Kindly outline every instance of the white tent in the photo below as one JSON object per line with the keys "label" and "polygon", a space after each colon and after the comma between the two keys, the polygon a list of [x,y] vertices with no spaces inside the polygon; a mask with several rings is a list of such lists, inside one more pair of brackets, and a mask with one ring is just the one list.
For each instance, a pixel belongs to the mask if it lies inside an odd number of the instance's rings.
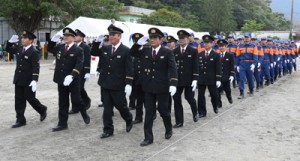
{"label": "white tent", "polygon": [[[132,44],[130,37],[130,35],[137,32],[146,35],[148,35],[148,29],[152,27],[156,27],[160,29],[161,31],[166,32],[170,35],[177,37],[177,31],[183,29],[189,32],[194,32],[195,36],[201,38],[204,34],[208,34],[208,32],[195,33],[194,31],[188,28],[180,28],[164,26],[158,26],[145,24],[141,24],[126,22],[116,21],[115,25],[121,28],[124,32],[122,35],[122,43],[130,47]],[[80,29],[82,32],[86,34],[86,40],[87,42],[91,42],[100,35],[103,34],[108,34],[107,27],[111,24],[111,20],[99,19],[84,17],[79,17],[67,26],[75,30],[76,29]],[[62,30],[58,32],[58,33],[62,35]]]}
{"label": "white tent", "polygon": [[[158,26],[145,24],[141,24],[126,22],[116,21],[115,24],[116,26],[121,28],[124,32],[122,35],[122,39],[121,40],[123,44],[129,47],[133,46],[132,45],[132,41],[130,37],[133,33],[141,33],[145,35],[148,35],[148,29],[152,27],[156,27],[160,29],[162,32],[167,32],[169,36],[170,35],[177,37],[177,31],[183,29],[187,31],[188,32],[193,32],[195,36],[201,38],[204,34],[208,34],[208,32],[198,32],[196,33],[192,30],[188,28],[180,28],[164,26]],[[99,19],[84,17],[79,17],[67,26],[68,27],[72,28],[73,30],[78,29],[82,31],[86,36],[85,41],[89,43],[91,42],[100,35],[108,34],[107,27],[111,24],[111,20]],[[92,57],[91,66],[91,74],[95,73],[99,59],[98,57]],[[61,35],[62,35],[62,30],[61,30],[57,33]]]}

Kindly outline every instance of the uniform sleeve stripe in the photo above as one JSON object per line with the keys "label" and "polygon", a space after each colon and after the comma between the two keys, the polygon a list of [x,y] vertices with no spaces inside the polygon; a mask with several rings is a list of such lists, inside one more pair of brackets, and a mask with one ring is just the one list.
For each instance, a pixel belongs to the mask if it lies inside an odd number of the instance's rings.
{"label": "uniform sleeve stripe", "polygon": [[179,80],[176,78],[171,78],[171,80]]}
{"label": "uniform sleeve stripe", "polygon": [[86,69],[90,69],[90,67],[83,67]]}
{"label": "uniform sleeve stripe", "polygon": [[73,71],[79,74],[81,73],[76,69],[73,69]]}
{"label": "uniform sleeve stripe", "polygon": [[126,76],[126,79],[130,79],[133,80],[133,77]]}
{"label": "uniform sleeve stripe", "polygon": [[34,73],[31,75],[35,75],[38,76],[39,74]]}
{"label": "uniform sleeve stripe", "polygon": [[192,75],[198,76],[200,74],[194,74]]}

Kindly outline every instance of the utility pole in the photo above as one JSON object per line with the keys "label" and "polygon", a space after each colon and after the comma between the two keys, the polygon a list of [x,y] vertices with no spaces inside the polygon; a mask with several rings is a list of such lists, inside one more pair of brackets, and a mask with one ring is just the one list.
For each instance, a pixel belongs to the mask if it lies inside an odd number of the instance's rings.
{"label": "utility pole", "polygon": [[294,4],[294,0],[292,0],[291,3],[291,18],[290,31],[290,35],[291,37],[289,38],[293,39],[293,35],[292,37],[293,31],[293,16]]}

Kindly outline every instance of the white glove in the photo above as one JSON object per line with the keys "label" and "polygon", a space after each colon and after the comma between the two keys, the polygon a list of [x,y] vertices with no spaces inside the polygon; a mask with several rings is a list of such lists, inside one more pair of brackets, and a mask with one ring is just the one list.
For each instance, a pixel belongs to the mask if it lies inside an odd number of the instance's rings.
{"label": "white glove", "polygon": [[129,97],[131,94],[132,90],[132,86],[128,84],[125,86],[125,93],[127,94],[125,95]]}
{"label": "white glove", "polygon": [[100,74],[100,72],[96,71],[95,76],[95,77],[98,81]]}
{"label": "white glove", "polygon": [[261,64],[262,63],[258,63],[257,68],[260,68]]}
{"label": "white glove", "polygon": [[56,43],[60,41],[60,39],[62,36],[58,34],[57,34],[53,36],[51,40],[52,42],[56,42]]}
{"label": "white glove", "polygon": [[273,66],[276,66],[276,62],[272,63],[275,65]]}
{"label": "white glove", "polygon": [[171,96],[174,96],[176,92],[177,89],[176,86],[170,86],[169,88],[169,92]]}
{"label": "white glove", "polygon": [[103,42],[104,38],[104,35],[100,35],[100,37],[99,35],[95,41],[96,42]]}
{"label": "white glove", "polygon": [[13,43],[15,43],[19,41],[19,39],[18,35],[12,35],[12,36],[8,42]]}
{"label": "white glove", "polygon": [[276,60],[279,61],[280,61],[280,57]]}
{"label": "white glove", "polygon": [[54,66],[56,64],[56,60],[55,59],[52,63]]}
{"label": "white glove", "polygon": [[144,36],[138,40],[137,44],[140,45],[144,45],[148,43],[148,41],[146,40],[150,39],[146,36]]}
{"label": "white glove", "polygon": [[36,92],[37,88],[37,83],[34,79],[33,82],[32,80],[29,86],[30,87],[32,87],[32,92]]}
{"label": "white glove", "polygon": [[88,81],[89,81],[90,77],[90,73],[86,73],[84,77],[85,80]]}
{"label": "white glove", "polygon": [[220,81],[216,81],[216,85],[218,89],[221,85],[221,82]]}
{"label": "white glove", "polygon": [[275,67],[273,65],[273,63],[270,64],[271,68]]}
{"label": "white glove", "polygon": [[253,63],[250,67],[250,70],[253,71],[254,71],[255,65]]}
{"label": "white glove", "polygon": [[73,76],[71,75],[67,75],[64,80],[63,84],[65,85],[63,86],[69,86],[73,80]]}
{"label": "white glove", "polygon": [[193,80],[191,85],[192,89],[192,91],[195,91],[197,87],[197,80]]}
{"label": "white glove", "polygon": [[291,62],[289,61],[291,60],[287,59],[287,63]]}
{"label": "white glove", "polygon": [[237,68],[237,72],[240,72],[240,69],[238,65]]}
{"label": "white glove", "polygon": [[286,63],[287,63],[287,60],[283,61]]}
{"label": "white glove", "polygon": [[233,82],[234,78],[235,77],[231,76],[229,78],[231,84]]}
{"label": "white glove", "polygon": [[295,59],[293,59],[292,62],[295,63]]}

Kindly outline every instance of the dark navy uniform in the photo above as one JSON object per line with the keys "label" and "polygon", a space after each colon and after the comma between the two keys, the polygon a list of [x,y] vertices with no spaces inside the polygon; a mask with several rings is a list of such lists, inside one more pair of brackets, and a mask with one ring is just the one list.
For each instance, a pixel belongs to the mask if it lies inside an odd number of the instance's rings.
{"label": "dark navy uniform", "polygon": [[[206,108],[205,91],[207,87],[209,90],[213,107],[215,113],[218,113],[218,96],[216,84],[216,81],[221,81],[221,68],[220,55],[217,53],[212,49],[209,51],[203,50],[205,51],[200,52],[199,57],[199,70],[198,91],[198,107],[199,117],[205,117],[207,113]],[[204,42],[206,41],[210,42],[214,41],[212,37],[208,35],[204,35],[202,38]]]}
{"label": "dark navy uniform", "polygon": [[[172,126],[171,121],[170,110],[168,109],[169,91],[170,86],[177,86],[177,73],[175,60],[172,50],[160,46],[155,49],[151,48],[144,48],[141,50],[139,50],[140,46],[136,44],[131,48],[131,54],[132,56],[140,58],[142,62],[144,70],[143,69],[142,87],[145,93],[145,103],[146,113],[144,126],[144,130],[145,140],[141,144],[141,146],[145,146],[151,144],[153,141],[153,134],[152,130],[153,122],[153,117],[157,108],[163,120],[165,127],[166,132],[165,134],[165,138],[168,139],[172,136]],[[163,33],[159,29],[155,28],[150,28],[148,32],[150,37],[163,37]]]}
{"label": "dark navy uniform", "polygon": [[[221,86],[222,87],[218,88],[219,93],[219,107],[222,107],[221,92],[224,90],[226,94],[227,100],[228,98],[229,103],[233,103],[231,92],[230,83],[230,77],[234,78],[234,73],[235,75],[234,68],[234,55],[233,53],[225,52],[227,51],[223,52],[220,51],[221,60],[222,68],[222,73]],[[228,44],[227,41],[222,39],[223,40],[218,40],[219,47],[220,46],[226,45]]]}
{"label": "dark navy uniform", "polygon": [[[66,129],[68,127],[67,120],[68,122],[69,100],[69,96],[71,93],[71,103],[80,111],[85,123],[88,124],[90,119],[86,112],[85,105],[81,98],[80,93],[80,72],[83,67],[83,52],[82,48],[77,47],[76,44],[59,44],[56,46],[52,46],[56,43],[52,42],[48,45],[48,50],[56,55],[56,63],[53,81],[58,84],[59,102],[59,121],[57,127],[52,129],[54,131],[58,131]],[[75,36],[76,34],[71,28],[66,28],[63,30],[64,36]],[[64,81],[67,75],[73,75],[73,80],[69,86],[64,86]],[[68,46],[68,49],[65,48]]]}
{"label": "dark navy uniform", "polygon": [[[83,42],[80,42],[80,44],[75,44],[79,47],[83,49],[84,56],[83,67],[81,70],[80,75],[80,91],[81,97],[84,103],[86,108],[89,109],[91,105],[91,100],[88,95],[84,87],[85,81],[85,75],[90,73],[90,65],[91,61],[90,48],[88,45]],[[77,35],[83,38],[85,37],[85,34],[80,31],[81,30],[76,29],[75,31]],[[69,112],[77,113],[78,111],[78,109],[74,106],[72,106],[72,110]]]}
{"label": "dark navy uniform", "polygon": [[[35,97],[37,92],[33,92],[31,87],[29,86],[33,80],[34,81],[38,82],[40,65],[39,64],[39,51],[32,45],[26,47],[21,46],[15,49],[8,52],[16,55],[17,61],[13,82],[15,85],[15,103],[16,119],[17,117],[16,123],[11,127],[14,128],[22,126],[26,124],[26,119],[24,114],[26,107],[26,99],[32,107],[41,115],[41,121],[45,120],[46,115],[47,107],[40,103],[40,101]],[[32,40],[36,38],[35,35],[28,31],[23,31],[22,37]],[[9,44],[10,46],[13,44]]]}
{"label": "dark navy uniform", "polygon": [[[133,80],[133,64],[132,59],[129,53],[129,48],[121,43],[121,41],[118,45],[112,46],[114,45],[103,46],[99,49],[100,42],[94,42],[91,52],[92,56],[99,56],[99,65],[101,70],[100,75],[98,82],[102,89],[103,101],[104,104],[103,121],[104,126],[103,131],[101,138],[104,138],[112,136],[114,132],[113,120],[112,119],[113,109],[114,105],[119,111],[122,117],[126,122],[126,131],[129,132],[132,126],[132,115],[129,110],[124,104],[126,101],[124,89],[126,85],[131,85]],[[120,34],[124,31],[112,25],[108,27],[108,31],[112,34]]]}
{"label": "dark navy uniform", "polygon": [[[184,122],[184,118],[182,101],[181,96],[184,90],[184,94],[186,99],[190,105],[192,111],[193,117],[195,122],[198,121],[197,112],[197,106],[196,101],[194,97],[195,94],[191,87],[192,81],[197,81],[199,76],[198,54],[197,50],[187,44],[184,48],[181,46],[174,49],[173,51],[177,65],[178,79],[177,91],[173,97],[174,101],[174,105],[175,115],[176,124],[173,128],[182,126]],[[187,39],[190,35],[187,31],[181,30],[180,30],[176,33],[179,37],[179,39]]]}
{"label": "dark navy uniform", "polygon": [[[142,76],[141,74],[143,69],[143,65],[141,62],[140,58],[135,58],[137,57],[133,58],[134,74],[133,84],[132,88],[132,92],[130,96],[130,101],[129,106],[134,109],[136,109],[136,114],[135,119],[133,122],[134,124],[139,123],[141,123],[143,120],[143,109],[145,97],[144,99],[144,93],[142,89]],[[132,36],[133,42],[136,43],[143,35],[139,33],[133,33]]]}

